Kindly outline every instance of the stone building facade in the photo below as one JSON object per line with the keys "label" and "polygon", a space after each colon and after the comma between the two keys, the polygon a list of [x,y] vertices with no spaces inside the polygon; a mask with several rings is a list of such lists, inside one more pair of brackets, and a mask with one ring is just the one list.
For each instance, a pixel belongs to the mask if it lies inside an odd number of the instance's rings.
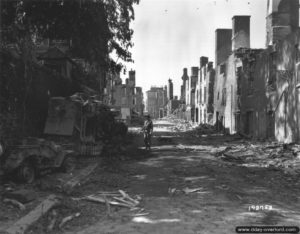
{"label": "stone building facade", "polygon": [[121,118],[124,119],[130,120],[134,114],[135,115],[142,116],[144,112],[143,96],[142,87],[136,87],[136,82],[135,71],[131,70],[129,73],[129,77],[125,80],[125,84],[123,84],[119,73],[108,73],[107,78],[107,83],[105,91],[107,104],[108,104],[117,109],[121,111]]}
{"label": "stone building facade", "polygon": [[167,92],[167,96],[168,100],[173,100],[173,84],[172,79],[169,79],[168,81]]}
{"label": "stone building facade", "polygon": [[201,57],[200,58],[200,63],[199,76],[196,88],[195,103],[195,118],[194,118],[196,123],[208,123],[213,124],[213,114],[214,114],[213,110],[214,88],[214,77],[215,73],[213,68],[213,64],[212,62],[208,62],[208,58],[203,56]]}
{"label": "stone building facade", "polygon": [[185,112],[186,116],[186,120],[194,122],[195,120],[195,102],[196,88],[198,81],[199,72],[199,68],[197,67],[191,67],[191,75],[186,77],[189,79],[185,80],[185,89],[186,87],[185,94],[185,104],[186,108]]}
{"label": "stone building facade", "polygon": [[184,105],[186,102],[186,90],[187,80],[189,79],[188,75],[187,68],[184,68],[183,70],[183,74],[181,79],[182,79],[181,91],[180,98],[181,101]]}
{"label": "stone building facade", "polygon": [[155,119],[164,117],[166,114],[166,107],[168,99],[167,98],[167,88],[165,87],[151,87],[151,89],[146,92],[147,97],[146,106],[146,110],[147,112],[151,117]]}
{"label": "stone building facade", "polygon": [[[299,12],[298,14],[299,2],[296,0],[269,0],[266,24],[266,30],[267,34],[266,41],[267,48],[263,49],[250,49],[250,16],[237,16],[233,17],[233,25],[231,42],[229,40],[229,29],[220,29],[216,31],[216,73],[215,106],[215,121],[219,129],[224,128],[230,133],[241,133],[260,139],[271,138],[283,142],[295,142],[300,140],[300,93],[299,56],[300,52],[299,47],[300,39],[299,22]],[[226,38],[222,41],[217,38]],[[231,51],[228,50],[231,44]]]}

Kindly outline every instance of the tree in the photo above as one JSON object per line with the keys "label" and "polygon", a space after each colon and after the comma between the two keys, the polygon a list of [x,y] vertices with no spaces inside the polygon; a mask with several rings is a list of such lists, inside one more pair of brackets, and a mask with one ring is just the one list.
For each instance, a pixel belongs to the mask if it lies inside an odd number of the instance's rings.
{"label": "tree", "polygon": [[[114,61],[108,57],[111,52],[115,51],[119,58],[124,61],[132,61],[131,54],[129,50],[133,45],[131,41],[133,32],[130,27],[130,23],[134,18],[134,12],[133,5],[139,3],[139,0],[30,0],[0,0],[1,20],[1,51],[5,50],[8,44],[14,44],[19,52],[22,63],[18,68],[21,72],[14,78],[19,80],[12,84],[16,87],[9,86],[10,89],[14,90],[14,94],[10,92],[10,96],[9,100],[15,100],[14,96],[17,92],[19,101],[18,105],[23,109],[23,126],[25,125],[26,113],[26,104],[29,94],[32,89],[34,80],[35,54],[35,45],[42,39],[51,39],[68,40],[72,42],[70,50],[70,56],[81,58],[88,62],[91,66],[95,68],[93,72],[101,70],[115,69],[119,70],[122,66],[121,62]],[[7,81],[11,75],[4,77],[2,73],[0,76],[0,91],[7,83],[11,84],[13,82]],[[0,93],[0,101],[7,98]],[[3,61],[2,65],[7,66],[11,66]]]}
{"label": "tree", "polygon": [[132,61],[131,54],[129,50],[133,45],[131,40],[134,31],[130,28],[130,23],[134,18],[134,12],[133,5],[139,3],[139,0],[54,0],[50,1],[38,0],[2,0],[1,5],[2,28],[5,28],[2,34],[3,41],[17,42],[23,39],[26,35],[31,37],[33,43],[37,38],[63,39],[72,40],[71,55],[85,59],[91,63],[101,67],[105,66],[112,65],[108,58],[108,54],[115,51],[119,58],[124,61]]}

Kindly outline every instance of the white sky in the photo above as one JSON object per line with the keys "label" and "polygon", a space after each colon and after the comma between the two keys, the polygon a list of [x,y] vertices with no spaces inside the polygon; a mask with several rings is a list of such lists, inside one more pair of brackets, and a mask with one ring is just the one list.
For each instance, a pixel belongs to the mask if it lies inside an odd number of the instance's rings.
{"label": "white sky", "polygon": [[136,71],[136,85],[142,87],[144,94],[152,86],[161,86],[166,85],[169,78],[173,79],[174,87],[174,95],[180,95],[181,78],[184,66],[188,68],[188,75],[192,66],[199,66],[199,59],[202,55],[209,57],[209,61],[214,61],[215,47],[215,30],[218,28],[232,28],[232,22],[231,20],[234,15],[251,15],[250,44],[251,48],[265,48],[265,33],[267,0],[140,0],[140,4],[135,7],[135,21],[131,24],[134,31],[133,40],[134,46],[131,50],[135,62],[131,64],[127,64],[128,70],[132,69]]}

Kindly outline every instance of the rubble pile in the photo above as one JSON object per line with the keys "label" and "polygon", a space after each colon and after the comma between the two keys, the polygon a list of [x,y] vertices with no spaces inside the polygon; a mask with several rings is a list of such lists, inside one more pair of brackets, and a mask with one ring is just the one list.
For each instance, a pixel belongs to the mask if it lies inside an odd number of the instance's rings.
{"label": "rubble pile", "polygon": [[207,135],[212,134],[216,132],[215,129],[216,128],[212,125],[207,124],[203,123],[205,124],[201,124],[194,129],[195,133],[199,136],[200,135]]}
{"label": "rubble pile", "polygon": [[187,120],[179,119],[175,116],[171,115],[165,117],[163,118],[169,121],[175,125],[174,127],[173,125],[171,130],[177,132],[188,131],[193,129],[193,125],[188,121]]}
{"label": "rubble pile", "polygon": [[223,160],[228,161],[240,163],[246,166],[253,166],[274,168],[281,169],[287,174],[300,174],[300,145],[294,144],[265,143],[261,143],[257,144],[246,144],[227,147],[227,148],[215,154],[223,159]]}
{"label": "rubble pile", "polygon": [[173,126],[171,130],[179,132],[183,132],[188,131],[190,135],[191,134],[197,137],[201,136],[202,135],[207,135],[211,134],[216,133],[215,127],[206,123],[202,123],[198,125],[196,125],[189,121],[181,119],[178,119],[176,116],[170,115],[163,118],[173,123],[176,126]]}

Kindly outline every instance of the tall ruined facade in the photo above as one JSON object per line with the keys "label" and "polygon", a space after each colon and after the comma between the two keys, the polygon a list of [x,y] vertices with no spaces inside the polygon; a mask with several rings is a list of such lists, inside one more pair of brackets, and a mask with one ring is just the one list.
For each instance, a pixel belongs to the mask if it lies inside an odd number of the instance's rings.
{"label": "tall ruined facade", "polygon": [[214,81],[215,71],[213,67],[213,63],[208,61],[208,57],[201,56],[200,59],[199,77],[198,80],[196,87],[195,98],[195,116],[194,118],[195,122],[200,123],[208,123],[212,124],[213,122],[213,114],[214,86]]}
{"label": "tall ruined facade", "polygon": [[267,6],[266,29],[266,46],[273,45],[282,40],[288,35],[298,29],[299,21],[299,2],[294,0],[268,0]]}
{"label": "tall ruined facade", "polygon": [[228,50],[230,43],[228,39],[229,29],[220,29],[216,30],[216,82],[214,106],[214,110],[215,122],[218,128],[225,130],[230,133],[241,133],[259,139],[264,139],[269,138],[288,143],[300,141],[300,53],[299,8],[299,4],[298,0],[269,0],[266,22],[266,31],[267,33],[265,49],[250,49],[250,16],[234,16],[231,41],[231,51]]}
{"label": "tall ruined facade", "polygon": [[216,29],[216,60],[215,91],[214,103],[215,121],[218,130],[226,130],[227,132],[232,134],[237,132],[237,129],[240,124],[241,108],[240,102],[242,93],[239,92],[238,86],[237,67],[239,62],[237,55],[240,50],[247,50],[250,46],[250,16],[234,16],[232,19],[232,29]]}
{"label": "tall ruined facade", "polygon": [[264,54],[264,60],[267,60],[268,71],[266,75],[266,82],[267,90],[266,95],[268,99],[267,114],[269,121],[267,132],[274,132],[275,139],[282,142],[291,142],[300,141],[300,100],[299,77],[299,45],[300,41],[299,24],[299,1],[295,0],[268,0],[267,25],[266,24],[267,35],[266,44],[268,47]]}
{"label": "tall ruined facade", "polygon": [[223,129],[225,117],[224,119],[225,112],[224,114],[226,102],[225,95],[226,97],[226,81],[227,73],[226,69],[227,65],[227,59],[231,53],[232,45],[232,29],[216,29],[215,34],[215,78],[214,101],[214,118],[217,130]]}

